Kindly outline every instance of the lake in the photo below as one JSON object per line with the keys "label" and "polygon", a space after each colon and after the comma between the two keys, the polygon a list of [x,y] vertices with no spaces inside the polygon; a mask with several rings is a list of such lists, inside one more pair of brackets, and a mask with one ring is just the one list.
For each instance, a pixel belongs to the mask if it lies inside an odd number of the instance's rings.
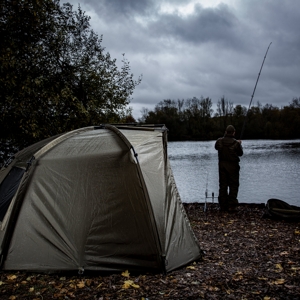
{"label": "lake", "polygon": [[[244,203],[266,203],[268,199],[275,198],[283,200],[290,204],[300,206],[300,140],[244,140],[242,143],[244,154],[241,158],[240,167],[240,185],[238,197],[239,202]],[[205,193],[207,189],[209,198],[214,193],[214,201],[217,202],[218,192],[218,157],[217,152],[214,148],[215,141],[186,141],[182,142],[168,142],[168,154],[175,179],[182,201],[186,203],[201,202],[205,201]],[[211,197],[206,200],[212,202]]]}

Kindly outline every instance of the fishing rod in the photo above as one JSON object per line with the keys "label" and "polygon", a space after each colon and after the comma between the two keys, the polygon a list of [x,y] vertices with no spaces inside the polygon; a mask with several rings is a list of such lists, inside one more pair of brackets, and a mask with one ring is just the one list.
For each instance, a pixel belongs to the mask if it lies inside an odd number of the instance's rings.
{"label": "fishing rod", "polygon": [[208,209],[208,205],[207,200],[209,198],[212,198],[212,204],[214,204],[214,192],[212,192],[212,196],[210,197],[208,195],[208,171],[207,174],[206,187],[205,194],[205,198],[204,209],[203,209],[205,213],[206,213]]}
{"label": "fishing rod", "polygon": [[249,110],[250,110],[251,105],[254,95],[259,78],[265,61],[268,51],[272,43],[273,42],[271,42],[268,47],[263,60],[258,76],[255,84],[253,92],[251,98],[250,102],[246,115],[243,125],[242,130],[240,135],[240,139],[242,139],[242,138],[244,131],[247,120]]}
{"label": "fishing rod", "polygon": [[208,189],[208,171],[207,173],[206,188],[205,193],[205,197],[204,212],[208,211],[207,210],[207,203]]}

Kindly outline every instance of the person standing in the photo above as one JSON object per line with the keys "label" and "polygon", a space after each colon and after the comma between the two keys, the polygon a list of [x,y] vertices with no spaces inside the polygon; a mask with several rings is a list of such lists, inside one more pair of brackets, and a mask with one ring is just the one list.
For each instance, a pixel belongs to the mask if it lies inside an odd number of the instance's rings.
{"label": "person standing", "polygon": [[239,167],[240,158],[239,157],[243,155],[243,151],[242,144],[241,140],[237,140],[234,138],[235,134],[235,129],[233,125],[228,125],[226,129],[224,137],[218,139],[215,144],[215,148],[218,152],[219,168],[219,193],[218,200],[221,210],[225,211],[230,210],[234,210],[238,203],[237,197],[239,188],[239,176],[240,166]]}

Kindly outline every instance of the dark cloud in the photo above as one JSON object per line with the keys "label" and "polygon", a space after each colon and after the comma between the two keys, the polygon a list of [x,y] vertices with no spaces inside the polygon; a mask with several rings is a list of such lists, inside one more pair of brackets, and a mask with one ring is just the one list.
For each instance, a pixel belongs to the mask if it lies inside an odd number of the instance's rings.
{"label": "dark cloud", "polygon": [[141,107],[152,109],[162,99],[185,99],[195,97],[210,97],[215,104],[223,96],[236,104],[248,105],[268,44],[272,42],[262,71],[253,102],[259,101],[263,104],[271,104],[279,106],[287,105],[295,97],[300,97],[299,67],[300,63],[300,37],[298,32],[300,12],[298,8],[299,0],[224,0],[215,6],[217,1],[168,0],[70,0],[76,6],[79,1],[83,9],[92,17],[91,22],[93,29],[99,34],[103,34],[103,45],[109,53],[120,61],[124,52],[136,76],[143,74],[142,83],[136,88],[131,105],[134,109],[134,116],[138,118]]}
{"label": "dark cloud", "polygon": [[198,5],[197,5],[194,13],[188,16],[181,16],[177,14],[167,14],[161,15],[159,20],[152,24],[150,30],[152,34],[159,37],[162,36],[170,36],[182,42],[187,42],[197,44],[201,43],[214,42],[221,43],[225,45],[233,47],[238,45],[239,33],[239,24],[238,20],[229,9],[227,5],[221,5],[216,8],[204,8]]}
{"label": "dark cloud", "polygon": [[110,19],[112,23],[115,22],[117,23],[125,19],[130,19],[137,15],[140,16],[146,16],[152,13],[155,8],[155,0],[140,0],[136,1],[132,0],[103,0],[99,1],[87,0],[82,0],[81,3],[92,6],[97,12],[100,16],[106,19]]}

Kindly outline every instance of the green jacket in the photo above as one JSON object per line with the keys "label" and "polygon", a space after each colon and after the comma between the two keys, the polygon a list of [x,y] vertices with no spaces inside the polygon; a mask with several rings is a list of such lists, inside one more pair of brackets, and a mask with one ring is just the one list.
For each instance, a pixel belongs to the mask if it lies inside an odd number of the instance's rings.
{"label": "green jacket", "polygon": [[230,135],[226,135],[223,137],[218,139],[215,144],[215,149],[219,151],[218,152],[219,161],[227,161],[238,162],[240,161],[239,157],[243,155],[243,149],[240,143]]}

